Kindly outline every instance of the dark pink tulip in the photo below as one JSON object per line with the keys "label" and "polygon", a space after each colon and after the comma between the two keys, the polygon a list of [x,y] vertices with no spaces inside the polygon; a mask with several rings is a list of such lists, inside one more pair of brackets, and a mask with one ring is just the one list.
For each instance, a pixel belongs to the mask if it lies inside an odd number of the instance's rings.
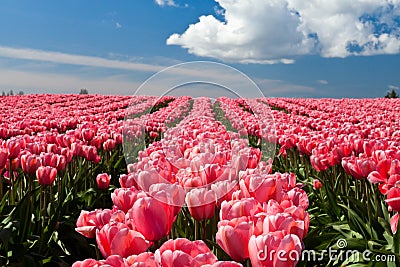
{"label": "dark pink tulip", "polygon": [[241,218],[236,218],[229,221],[227,220],[223,220],[218,223],[218,231],[216,235],[216,240],[218,244],[233,260],[241,262],[248,258],[249,258],[248,243],[254,231],[253,222],[249,221],[248,217],[239,217]]}
{"label": "dark pink tulip", "polygon": [[93,129],[89,128],[84,128],[86,129],[82,129],[82,131],[81,131],[83,139],[88,142],[89,141],[90,141],[94,138],[95,134],[95,131]]}
{"label": "dark pink tulip", "polygon": [[19,141],[15,140],[12,140],[10,139],[6,141],[6,146],[8,150],[8,158],[10,159],[14,159],[18,157],[21,150],[21,143]]}
{"label": "dark pink tulip", "polygon": [[115,147],[116,146],[116,142],[112,139],[109,139],[103,143],[103,149],[106,151],[112,151]]}
{"label": "dark pink tulip", "polygon": [[21,166],[24,172],[28,174],[34,174],[38,168],[42,165],[41,158],[35,155],[30,154],[26,154],[21,156]]}
{"label": "dark pink tulip", "polygon": [[206,188],[194,188],[186,194],[186,202],[189,209],[191,215],[194,219],[198,221],[203,220],[207,220],[213,217],[215,213],[216,203],[217,200],[215,192]]}
{"label": "dark pink tulip", "polygon": [[130,217],[134,219],[136,229],[145,236],[146,239],[150,241],[156,241],[167,235],[170,231],[174,220],[173,207],[159,201],[152,197],[144,197],[136,200],[133,206],[129,211]]}
{"label": "dark pink tulip", "polygon": [[118,255],[122,257],[127,257],[134,254],[139,254],[147,250],[150,245],[150,243],[146,240],[142,234],[136,231],[129,229],[125,224],[116,222],[107,224],[100,230],[96,230],[96,241],[99,249],[103,256],[107,257],[111,255]]}
{"label": "dark pink tulip", "polygon": [[40,156],[42,160],[43,166],[48,166],[56,168],[57,166],[57,160],[58,162],[57,154],[51,153],[42,153]]}
{"label": "dark pink tulip", "polygon": [[40,185],[44,185],[49,186],[47,185],[52,185],[56,177],[57,173],[57,169],[49,166],[40,166],[36,171],[36,175],[39,183]]}
{"label": "dark pink tulip", "polygon": [[60,172],[66,168],[67,160],[66,162],[66,157],[62,155],[57,155],[57,164],[56,168],[58,172]]}
{"label": "dark pink tulip", "polygon": [[102,174],[98,174],[96,178],[97,187],[102,190],[107,189],[109,186],[111,178],[111,176],[106,173],[100,173]]}
{"label": "dark pink tulip", "polygon": [[8,150],[4,148],[0,148],[0,169],[3,169],[6,165],[8,161]]}

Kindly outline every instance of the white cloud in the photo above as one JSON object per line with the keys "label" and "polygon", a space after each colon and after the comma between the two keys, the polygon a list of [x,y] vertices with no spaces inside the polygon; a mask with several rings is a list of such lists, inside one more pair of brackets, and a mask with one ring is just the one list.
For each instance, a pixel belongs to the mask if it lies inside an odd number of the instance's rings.
{"label": "white cloud", "polygon": [[115,22],[115,27],[118,29],[122,28],[122,26],[119,22]]}
{"label": "white cloud", "polygon": [[326,80],[322,80],[324,79],[320,80],[315,81],[320,84],[327,85],[329,82]]}
{"label": "white cloud", "polygon": [[48,51],[34,49],[22,48],[17,48],[2,46],[0,46],[0,57],[19,59],[31,60],[56,63],[61,64],[69,64],[73,65],[86,66],[108,68],[115,69],[132,70],[147,71],[154,72],[162,70],[164,67],[155,65],[138,63],[126,61],[115,60],[107,59],[99,57],[78,55],[74,54],[69,54],[60,52]]}
{"label": "white cloud", "polygon": [[166,41],[168,45],[180,45],[191,53],[199,56],[215,58],[228,62],[255,63],[267,64],[274,63],[292,63],[294,58],[299,55],[319,54],[325,57],[345,57],[351,55],[361,55],[392,54],[400,52],[400,26],[397,19],[400,14],[400,0],[338,0],[332,1],[310,0],[306,1],[290,0],[250,0],[246,1],[228,0],[215,0],[224,11],[225,21],[221,21],[211,15],[201,16],[197,23],[189,25],[183,34],[174,33]]}
{"label": "white cloud", "polygon": [[156,4],[158,4],[160,6],[177,6],[177,4],[173,1],[175,0],[155,0]]}
{"label": "white cloud", "polygon": [[399,90],[400,88],[399,86],[392,85],[388,85],[388,88],[392,90]]}

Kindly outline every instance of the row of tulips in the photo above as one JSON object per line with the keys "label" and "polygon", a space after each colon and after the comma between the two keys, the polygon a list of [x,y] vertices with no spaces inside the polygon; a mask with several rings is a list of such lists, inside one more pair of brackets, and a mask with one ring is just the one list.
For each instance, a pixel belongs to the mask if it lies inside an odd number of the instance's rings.
{"label": "row of tulips", "polygon": [[[212,252],[222,254],[218,251],[221,247],[232,259],[240,263],[250,259],[252,266],[278,266],[282,264],[293,266],[299,259],[286,260],[272,255],[263,259],[257,256],[266,247],[284,251],[287,255],[293,251],[300,254],[303,247],[301,241],[308,231],[309,217],[306,211],[308,204],[308,197],[296,182],[296,177],[292,174],[271,174],[271,166],[261,161],[260,150],[247,146],[247,140],[234,133],[226,131],[224,126],[214,119],[210,99],[200,98],[195,101],[191,113],[175,127],[167,129],[162,140],[153,143],[145,150],[139,153],[138,162],[128,166],[129,174],[120,176],[121,188],[114,191],[111,196],[114,204],[112,210],[83,211],[77,222],[77,231],[90,238],[96,237],[97,244],[102,254],[106,259],[102,261],[88,260],[75,263],[74,266],[92,266],[105,263],[118,256],[120,266],[131,266],[131,258],[138,259],[135,263],[148,264],[155,266],[242,266],[238,263],[228,262],[219,262]],[[212,247],[212,251],[200,240],[189,243],[188,239],[175,238],[192,225],[195,229],[194,239],[201,238]],[[171,246],[182,242],[190,244],[190,250],[177,245]],[[199,248],[193,244],[203,247],[206,255],[198,256]],[[164,246],[168,246],[168,254],[163,253]],[[155,250],[154,254],[148,251],[150,247]]]}

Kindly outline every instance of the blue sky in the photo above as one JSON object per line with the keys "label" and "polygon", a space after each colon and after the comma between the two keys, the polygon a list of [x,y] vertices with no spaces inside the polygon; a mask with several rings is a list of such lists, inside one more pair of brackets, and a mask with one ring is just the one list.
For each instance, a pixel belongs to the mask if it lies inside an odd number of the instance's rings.
{"label": "blue sky", "polygon": [[66,1],[54,1],[2,0],[0,11],[0,90],[22,90],[26,93],[78,93],[81,88],[86,88],[92,93],[131,95],[150,76],[166,67],[185,62],[203,60],[227,64],[248,75],[260,88],[265,96],[302,97],[381,97],[390,89],[400,90],[400,0],[337,0],[333,1],[257,0],[215,0],[187,1],[183,0],[89,1],[72,0]]}

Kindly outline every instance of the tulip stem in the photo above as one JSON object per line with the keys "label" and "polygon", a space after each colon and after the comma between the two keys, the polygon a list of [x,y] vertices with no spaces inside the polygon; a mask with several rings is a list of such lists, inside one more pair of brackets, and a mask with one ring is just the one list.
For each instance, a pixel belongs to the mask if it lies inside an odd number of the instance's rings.
{"label": "tulip stem", "polygon": [[12,165],[12,161],[10,158],[9,165],[9,171],[10,187],[10,204],[13,206],[15,204],[14,195],[14,187],[13,174]]}
{"label": "tulip stem", "polygon": [[202,233],[203,241],[206,241],[207,240],[206,231],[206,220],[202,220],[201,222],[202,228]]}
{"label": "tulip stem", "polygon": [[195,219],[194,221],[194,229],[195,227],[194,234],[195,234],[194,239],[197,240],[198,238],[198,223]]}

